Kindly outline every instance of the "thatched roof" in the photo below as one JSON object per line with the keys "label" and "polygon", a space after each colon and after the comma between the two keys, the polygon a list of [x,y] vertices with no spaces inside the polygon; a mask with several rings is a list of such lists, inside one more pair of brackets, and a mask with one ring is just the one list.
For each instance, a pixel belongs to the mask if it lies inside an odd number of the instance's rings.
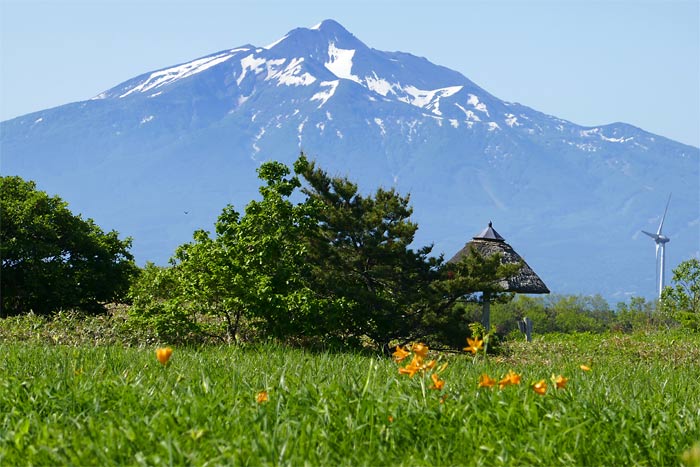
{"label": "thatched roof", "polygon": [[483,256],[489,256],[498,253],[502,253],[502,262],[506,264],[522,262],[522,266],[519,272],[514,276],[506,280],[502,281],[500,285],[507,291],[519,293],[538,294],[550,293],[549,289],[540,278],[522,258],[493,228],[491,222],[487,228],[469,242],[456,254],[448,261],[452,263],[458,262],[463,256],[471,254],[472,248]]}

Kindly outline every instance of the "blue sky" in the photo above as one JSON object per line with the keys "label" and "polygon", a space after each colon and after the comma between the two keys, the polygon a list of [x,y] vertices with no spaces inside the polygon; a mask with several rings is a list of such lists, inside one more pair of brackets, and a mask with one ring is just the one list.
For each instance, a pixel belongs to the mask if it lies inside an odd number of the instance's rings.
{"label": "blue sky", "polygon": [[622,121],[685,143],[700,147],[700,2],[696,0],[584,0],[512,1],[425,0],[281,1],[88,0],[74,1],[0,0],[0,120],[71,102],[88,99],[136,75],[244,44],[267,45],[296,27],[309,27],[328,17],[336,20],[369,46],[381,50],[409,52],[458,71],[501,99],[520,103],[582,125],[597,125]]}

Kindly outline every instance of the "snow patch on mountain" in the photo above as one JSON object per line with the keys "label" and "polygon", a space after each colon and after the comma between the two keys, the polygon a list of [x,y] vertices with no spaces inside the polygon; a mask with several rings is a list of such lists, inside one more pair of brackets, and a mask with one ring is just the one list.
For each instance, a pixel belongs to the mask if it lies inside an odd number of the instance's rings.
{"label": "snow patch on mountain", "polygon": [[328,61],[323,65],[338,78],[351,80],[359,83],[361,82],[358,76],[352,74],[353,58],[356,50],[351,49],[338,49],[333,41],[328,45]]}
{"label": "snow patch on mountain", "polygon": [[374,118],[374,121],[376,124],[380,129],[380,134],[383,136],[387,135],[386,134],[386,130],[382,119],[380,118]]}
{"label": "snow patch on mountain", "polygon": [[[336,80],[332,81],[321,81],[320,86],[328,87],[328,89],[318,92],[311,97],[310,101],[316,100],[320,100],[321,102],[318,107],[319,109],[332,97],[336,90],[340,80]],[[327,115],[330,121],[331,119],[329,115],[327,111]]]}
{"label": "snow patch on mountain", "polygon": [[468,96],[469,96],[467,103],[472,106],[477,110],[484,113],[488,116],[490,116],[487,108],[485,104],[481,102],[477,96],[473,94],[469,94]]}
{"label": "snow patch on mountain", "polygon": [[255,58],[255,54],[251,54],[240,60],[242,71],[241,69],[241,74],[237,79],[237,84],[240,86],[248,71],[251,71],[256,74],[262,71],[261,66],[266,63],[266,60],[262,58]]}
{"label": "snow patch on mountain", "polygon": [[400,89],[408,95],[405,97],[400,97],[398,100],[411,104],[420,108],[425,108],[432,111],[435,115],[443,115],[439,109],[440,99],[444,97],[449,97],[460,91],[464,86],[454,86],[430,90],[422,90],[410,85]]}
{"label": "snow patch on mountain", "polygon": [[455,103],[456,108],[457,107],[465,113],[466,121],[466,122],[470,123],[475,122],[480,122],[481,120],[473,111],[465,109],[461,104]]}
{"label": "snow patch on mountain", "polygon": [[268,76],[267,80],[274,78],[278,79],[278,85],[283,85],[294,86],[303,85],[307,86],[315,82],[316,78],[307,72],[301,73],[302,69],[303,57],[294,58],[285,69],[274,74],[272,68],[268,68]]}
{"label": "snow patch on mountain", "polygon": [[615,138],[604,135],[601,128],[593,128],[579,131],[579,135],[582,137],[586,137],[588,138],[597,136],[600,139],[607,142],[620,143],[624,143],[631,140],[635,140],[633,136],[627,137],[619,137]]}
{"label": "snow patch on mountain", "polygon": [[509,114],[505,114],[505,123],[510,127],[521,126],[521,125],[518,121],[517,117],[515,115],[508,113]]}
{"label": "snow patch on mountain", "polygon": [[239,87],[250,71],[256,75],[266,71],[265,81],[277,80],[277,85],[297,86],[302,85],[307,86],[313,84],[317,79],[307,72],[303,72],[302,65],[304,61],[303,57],[292,58],[287,65],[283,67],[288,60],[284,58],[276,59],[267,59],[251,54],[241,59],[241,73],[236,80]]}
{"label": "snow patch on mountain", "polygon": [[377,76],[376,72],[373,72],[373,76],[365,76],[364,80],[366,85],[368,89],[381,95],[385,97],[390,93],[395,93],[394,90],[395,85],[390,83],[386,80]]}
{"label": "snow patch on mountain", "polygon": [[152,73],[149,76],[145,81],[119,96],[121,99],[129,95],[136,92],[145,92],[150,90],[202,72],[214,66],[224,62],[235,56],[237,52],[247,49],[233,49],[225,53],[213,56],[203,58],[181,65]]}
{"label": "snow patch on mountain", "polygon": [[267,50],[268,50],[272,48],[285,40],[290,36],[288,34],[283,37],[266,46],[262,47]]}

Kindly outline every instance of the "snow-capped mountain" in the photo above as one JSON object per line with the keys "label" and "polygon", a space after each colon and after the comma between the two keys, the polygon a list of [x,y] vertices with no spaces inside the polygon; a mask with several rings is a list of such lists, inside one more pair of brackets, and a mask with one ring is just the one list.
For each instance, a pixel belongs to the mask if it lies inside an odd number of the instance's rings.
{"label": "snow-capped mountain", "polygon": [[36,181],[40,189],[62,196],[74,211],[95,219],[101,226],[134,237],[134,252],[140,263],[150,260],[163,265],[178,244],[188,241],[194,228],[209,228],[224,205],[231,202],[240,209],[257,194],[256,166],[268,159],[291,163],[301,149],[331,172],[349,176],[368,192],[380,185],[411,193],[415,219],[420,225],[418,244],[435,243],[435,252],[451,256],[491,220],[497,229],[556,293],[601,293],[612,299],[623,299],[629,294],[654,296],[654,245],[638,232],[657,228],[669,192],[674,192],[663,232],[672,238],[667,250],[669,269],[688,257],[700,255],[700,150],[622,123],[587,128],[493,96],[461,74],[407,53],[373,50],[331,19],[314,27],[296,29],[266,47],[244,45],[133,78],[88,100],[30,114],[1,123],[2,174],[17,174]]}

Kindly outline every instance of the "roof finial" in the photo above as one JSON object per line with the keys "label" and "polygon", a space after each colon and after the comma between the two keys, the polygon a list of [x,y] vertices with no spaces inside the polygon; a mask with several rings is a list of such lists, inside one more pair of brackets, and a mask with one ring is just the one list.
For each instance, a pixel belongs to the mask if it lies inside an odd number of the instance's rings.
{"label": "roof finial", "polygon": [[489,240],[494,241],[503,242],[504,238],[493,229],[492,222],[493,221],[489,221],[488,227],[476,236],[472,238],[476,239]]}

